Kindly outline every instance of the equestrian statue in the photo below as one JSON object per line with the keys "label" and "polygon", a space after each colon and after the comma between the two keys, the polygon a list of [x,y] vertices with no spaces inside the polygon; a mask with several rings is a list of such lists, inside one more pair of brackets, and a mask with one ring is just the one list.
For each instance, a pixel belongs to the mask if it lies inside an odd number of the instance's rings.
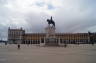
{"label": "equestrian statue", "polygon": [[55,23],[52,18],[52,17],[51,15],[51,19],[47,19],[48,24],[50,25],[51,23],[55,28]]}

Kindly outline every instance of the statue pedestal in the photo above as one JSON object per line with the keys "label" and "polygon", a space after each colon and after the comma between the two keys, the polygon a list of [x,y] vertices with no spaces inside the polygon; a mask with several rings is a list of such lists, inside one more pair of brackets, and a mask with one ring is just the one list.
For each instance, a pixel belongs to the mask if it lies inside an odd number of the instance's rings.
{"label": "statue pedestal", "polygon": [[46,37],[54,37],[55,39],[55,27],[53,26],[48,25],[45,29],[46,35]]}
{"label": "statue pedestal", "polygon": [[53,26],[48,25],[45,29],[46,34],[45,41],[45,46],[58,46],[58,40],[55,36],[55,29],[57,29]]}

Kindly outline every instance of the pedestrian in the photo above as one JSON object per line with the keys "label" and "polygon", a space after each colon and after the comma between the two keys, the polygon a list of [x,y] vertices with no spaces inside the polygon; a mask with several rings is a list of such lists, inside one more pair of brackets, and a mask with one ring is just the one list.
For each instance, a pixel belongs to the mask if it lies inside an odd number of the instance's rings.
{"label": "pedestrian", "polygon": [[20,44],[18,44],[18,49],[20,49]]}
{"label": "pedestrian", "polygon": [[67,44],[64,44],[65,49],[67,46]]}

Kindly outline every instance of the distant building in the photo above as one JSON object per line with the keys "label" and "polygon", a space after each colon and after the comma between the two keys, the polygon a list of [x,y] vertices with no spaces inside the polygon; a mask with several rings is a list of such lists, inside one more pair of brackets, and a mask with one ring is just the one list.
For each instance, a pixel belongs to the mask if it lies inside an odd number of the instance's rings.
{"label": "distant building", "polygon": [[[15,43],[29,44],[37,44],[44,43],[44,41],[46,34],[44,33],[25,33],[25,30],[21,28],[22,29],[10,29],[9,27],[8,32],[8,41],[9,43],[13,43],[17,44]],[[61,44],[66,44],[64,43],[71,44],[86,44],[95,43],[96,41],[96,33],[92,33],[88,32],[89,33],[55,33],[56,38],[57,38],[59,39],[55,40]]]}
{"label": "distant building", "polygon": [[11,43],[23,43],[24,41],[25,30],[21,29],[23,28],[19,29],[10,29],[9,27],[8,32],[8,42]]}

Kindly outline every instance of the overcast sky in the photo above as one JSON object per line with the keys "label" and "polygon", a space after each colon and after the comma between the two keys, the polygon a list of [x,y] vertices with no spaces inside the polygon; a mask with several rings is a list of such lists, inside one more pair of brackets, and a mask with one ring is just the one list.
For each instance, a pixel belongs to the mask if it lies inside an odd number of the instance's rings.
{"label": "overcast sky", "polygon": [[53,16],[53,20],[55,21],[56,25],[56,32],[63,32],[67,33],[66,32],[70,33],[77,32],[77,33],[80,32],[86,32],[90,31],[92,32],[96,32],[96,0],[0,0],[0,37],[1,35],[3,39],[5,36],[6,38],[7,34],[8,27],[14,28],[18,28],[22,27],[28,32],[44,32],[44,28],[48,25],[47,24],[46,20],[52,16]]}

